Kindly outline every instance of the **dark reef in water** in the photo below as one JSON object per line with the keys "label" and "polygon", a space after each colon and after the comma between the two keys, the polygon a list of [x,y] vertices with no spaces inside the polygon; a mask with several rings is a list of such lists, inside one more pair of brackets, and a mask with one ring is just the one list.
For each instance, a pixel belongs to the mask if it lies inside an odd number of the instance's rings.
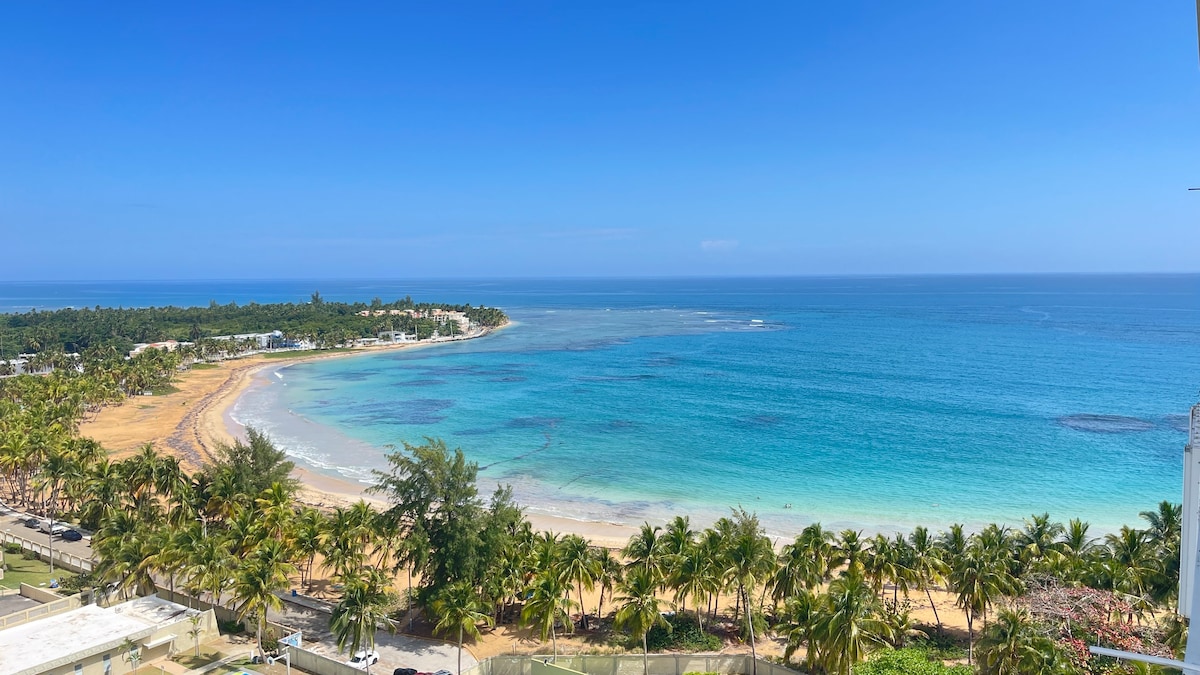
{"label": "dark reef in water", "polygon": [[355,406],[354,413],[348,420],[351,424],[370,425],[374,424],[385,425],[424,425],[437,423],[442,421],[447,417],[438,413],[454,406],[454,401],[450,399],[416,399],[399,403],[374,403]]}
{"label": "dark reef in water", "polygon": [[552,428],[562,421],[562,418],[550,417],[521,417],[509,420],[505,426],[509,428]]}
{"label": "dark reef in water", "polygon": [[1116,415],[1094,414],[1074,414],[1058,418],[1057,422],[1061,425],[1075,430],[1093,433],[1115,434],[1143,432],[1153,430],[1156,426],[1153,422],[1139,418]]}
{"label": "dark reef in water", "polygon": [[1172,414],[1164,416],[1163,420],[1166,425],[1172,429],[1184,433],[1188,433],[1189,416],[1182,414]]}

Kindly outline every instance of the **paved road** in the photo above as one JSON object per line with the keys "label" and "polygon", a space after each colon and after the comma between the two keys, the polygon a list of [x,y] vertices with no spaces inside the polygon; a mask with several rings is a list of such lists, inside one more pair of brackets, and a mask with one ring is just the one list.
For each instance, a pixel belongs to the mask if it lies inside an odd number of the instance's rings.
{"label": "paved road", "polygon": [[[391,673],[395,668],[408,667],[430,673],[443,669],[457,672],[458,651],[456,645],[399,634],[394,635],[381,631],[376,634],[376,649],[380,654],[380,663],[371,670],[377,673]],[[319,640],[322,646],[312,649],[332,658],[342,660],[350,658],[348,654],[338,654],[335,641],[329,629],[329,613],[299,605],[285,598],[283,612],[269,612],[270,619],[303,632],[307,648],[309,639]],[[465,649],[462,655],[464,669],[473,666],[478,661]]]}
{"label": "paved road", "polygon": [[[41,532],[34,528],[28,528],[24,526],[21,520],[30,516],[5,507],[0,504],[0,532],[6,531],[15,536],[24,538],[45,546],[50,543],[49,535]],[[83,558],[90,558],[92,554],[89,536],[78,542],[65,541],[58,537],[54,537],[52,544],[55,551],[62,551]]]}

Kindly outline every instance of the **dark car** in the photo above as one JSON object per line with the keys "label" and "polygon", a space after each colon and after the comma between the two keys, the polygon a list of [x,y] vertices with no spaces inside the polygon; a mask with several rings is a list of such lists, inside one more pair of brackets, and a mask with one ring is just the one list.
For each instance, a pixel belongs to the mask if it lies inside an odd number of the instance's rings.
{"label": "dark car", "polygon": [[417,675],[418,671],[414,668],[410,668],[400,667],[402,668],[397,668],[393,671],[393,675]]}
{"label": "dark car", "polygon": [[28,528],[35,529],[39,528],[41,522],[38,518],[34,517],[30,517],[21,520],[21,522],[24,526]]}
{"label": "dark car", "polygon": [[69,529],[61,533],[61,539],[68,541],[79,541],[83,539],[83,535],[78,531],[73,529]]}

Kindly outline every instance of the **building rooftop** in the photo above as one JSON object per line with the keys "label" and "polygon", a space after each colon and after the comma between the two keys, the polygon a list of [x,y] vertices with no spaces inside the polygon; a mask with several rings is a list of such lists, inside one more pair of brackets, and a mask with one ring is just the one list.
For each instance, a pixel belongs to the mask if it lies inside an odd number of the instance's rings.
{"label": "building rooftop", "polygon": [[151,595],[107,608],[90,605],[0,631],[0,675],[25,672],[36,672],[50,663],[68,657],[67,663],[82,659],[92,654],[117,650],[128,640],[139,640],[191,613],[200,613]]}

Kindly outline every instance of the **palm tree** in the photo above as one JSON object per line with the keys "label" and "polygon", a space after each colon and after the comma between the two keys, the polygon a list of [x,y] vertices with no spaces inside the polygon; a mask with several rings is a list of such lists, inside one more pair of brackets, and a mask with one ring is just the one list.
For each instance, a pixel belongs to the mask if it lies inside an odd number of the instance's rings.
{"label": "palm tree", "polygon": [[804,670],[810,673],[814,672],[819,661],[818,645],[815,635],[823,615],[822,606],[823,596],[818,596],[806,589],[801,589],[786,600],[782,630],[786,640],[783,665],[787,665],[797,649],[803,645],[806,649]]}
{"label": "palm tree", "polygon": [[628,560],[626,567],[630,569],[639,567],[650,573],[657,585],[664,577],[665,551],[665,543],[659,533],[662,528],[644,523],[637,534],[633,535],[621,554]]}
{"label": "palm tree", "polygon": [[571,611],[576,605],[570,597],[571,586],[563,576],[545,571],[536,577],[532,586],[528,589],[527,598],[521,613],[521,624],[537,628],[541,640],[545,640],[548,634],[551,637],[553,656],[557,658],[557,624],[561,622],[569,633],[574,625],[571,619]]}
{"label": "palm tree", "polygon": [[866,561],[867,556],[864,543],[861,538],[861,531],[846,529],[841,532],[834,550],[835,554],[835,562],[833,568],[843,564],[849,567],[856,567],[861,570]]}
{"label": "palm tree", "polygon": [[[380,627],[392,630],[393,624],[388,617],[388,611],[395,599],[390,590],[390,581],[382,572],[373,569],[345,580],[343,597],[331,613],[330,628],[335,636],[340,650],[348,650],[353,655],[363,648],[373,650],[375,642],[375,633]],[[370,660],[366,662],[366,671],[369,675]]]}
{"label": "palm tree", "polygon": [[598,571],[596,582],[600,587],[597,612],[598,622],[603,616],[602,608],[606,591],[610,596],[614,588],[623,579],[623,567],[611,550],[605,548],[598,550],[596,562]]}
{"label": "palm tree", "polygon": [[956,595],[956,603],[965,613],[968,625],[968,663],[973,663],[974,621],[978,616],[985,616],[988,609],[999,597],[1014,592],[1016,581],[1008,573],[1007,560],[993,549],[989,549],[980,540],[974,540],[967,547],[963,554],[950,561],[951,568],[949,576],[950,585]]}
{"label": "palm tree", "polygon": [[1066,528],[1059,543],[1059,550],[1064,559],[1064,581],[1075,583],[1081,581],[1085,568],[1090,562],[1096,550],[1095,539],[1088,535],[1089,524],[1078,519],[1071,519]]}
{"label": "palm tree", "polygon": [[237,570],[234,576],[232,587],[238,619],[242,620],[248,616],[255,616],[257,625],[256,638],[259,654],[265,659],[262,640],[268,609],[281,609],[282,601],[275,593],[287,587],[289,575],[295,573],[295,567],[287,559],[285,546],[280,540],[268,538],[263,540]]}
{"label": "palm tree", "polygon": [[857,567],[850,567],[844,575],[832,582],[825,600],[822,619],[816,631],[816,638],[820,645],[819,650],[825,670],[830,673],[852,675],[855,664],[863,660],[869,652],[886,644],[891,632],[887,623],[880,619],[880,600]]}
{"label": "palm tree", "polygon": [[1061,671],[1063,657],[1057,645],[1034,624],[1027,610],[1006,608],[999,611],[995,620],[982,635],[979,644],[979,672],[985,675],[1045,675]]}
{"label": "palm tree", "polygon": [[661,614],[660,602],[656,595],[658,580],[648,567],[633,568],[626,577],[620,588],[622,595],[616,598],[616,602],[621,603],[615,618],[615,624],[618,629],[627,629],[636,635],[640,636],[643,643],[643,655],[644,675],[648,675],[648,645],[647,636],[650,629],[656,625],[670,626]]}
{"label": "palm tree", "polygon": [[585,588],[590,592],[594,589],[594,582],[599,573],[595,558],[587,541],[579,535],[569,535],[562,540],[559,548],[558,573],[566,584],[574,585],[579,595],[579,607],[582,617],[582,623],[585,630],[588,626],[587,614],[583,606],[583,599],[582,594]]}
{"label": "palm tree", "polygon": [[1154,548],[1149,539],[1150,533],[1145,530],[1136,530],[1124,525],[1118,533],[1106,535],[1105,539],[1108,546],[1105,555],[1105,560],[1108,579],[1112,589],[1131,596],[1140,604],[1146,602],[1149,598],[1150,586],[1159,570]]}
{"label": "palm tree", "polygon": [[1039,563],[1051,553],[1058,550],[1059,546],[1058,540],[1065,530],[1062,524],[1058,522],[1052,522],[1048,513],[1044,513],[1040,515],[1032,515],[1030,519],[1026,520],[1024,529],[1015,536],[1020,552],[1020,559],[1026,569]]}
{"label": "palm tree", "polygon": [[491,616],[481,611],[484,609],[474,588],[462,582],[444,587],[430,606],[438,620],[433,631],[445,634],[457,634],[458,654],[458,674],[462,673],[461,660],[464,635],[477,639],[481,635],[478,624],[483,623],[491,627],[492,621]]}
{"label": "palm tree", "polygon": [[934,541],[927,528],[918,525],[909,536],[909,541],[912,558],[912,571],[914,575],[917,588],[926,594],[935,618],[939,635],[942,633],[942,623],[931,593],[931,587],[944,581],[949,569],[945,562],[940,558]]}
{"label": "palm tree", "polygon": [[1182,505],[1163,500],[1158,506],[1157,511],[1143,511],[1138,515],[1149,523],[1149,539],[1154,545],[1167,549],[1177,546],[1181,536],[1182,516]]}
{"label": "palm tree", "polygon": [[734,580],[740,597],[746,610],[747,630],[756,672],[757,657],[754,628],[756,609],[750,605],[753,593],[758,584],[768,578],[774,568],[775,556],[769,539],[763,533],[757,517],[740,510],[736,515],[737,528],[735,536],[725,554],[726,560],[726,575]]}

